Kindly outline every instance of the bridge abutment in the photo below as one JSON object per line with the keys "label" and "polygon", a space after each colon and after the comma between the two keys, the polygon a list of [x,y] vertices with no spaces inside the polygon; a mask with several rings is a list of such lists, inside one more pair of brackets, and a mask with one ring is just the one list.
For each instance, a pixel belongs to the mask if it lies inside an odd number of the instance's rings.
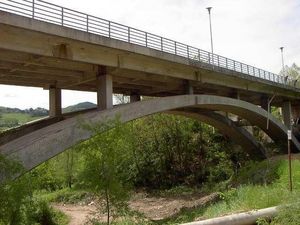
{"label": "bridge abutment", "polygon": [[61,95],[61,89],[55,87],[51,87],[49,90],[49,116],[52,117],[58,117],[62,115]]}

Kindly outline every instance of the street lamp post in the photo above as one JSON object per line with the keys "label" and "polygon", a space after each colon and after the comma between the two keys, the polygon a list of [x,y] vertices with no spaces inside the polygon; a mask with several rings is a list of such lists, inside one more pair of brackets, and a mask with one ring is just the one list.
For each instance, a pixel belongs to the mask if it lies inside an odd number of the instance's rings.
{"label": "street lamp post", "polygon": [[211,11],[212,7],[207,7],[206,9],[208,10],[209,16],[210,31],[211,46],[211,51],[213,55],[214,50],[213,52],[213,42],[212,31],[211,16]]}
{"label": "street lamp post", "polygon": [[281,52],[282,66],[282,70],[284,76],[285,74],[284,62],[283,51],[284,47],[280,47]]}

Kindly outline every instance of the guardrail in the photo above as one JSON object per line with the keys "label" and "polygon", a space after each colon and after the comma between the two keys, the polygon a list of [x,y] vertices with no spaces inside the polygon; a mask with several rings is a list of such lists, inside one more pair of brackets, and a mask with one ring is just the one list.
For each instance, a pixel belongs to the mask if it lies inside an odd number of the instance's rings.
{"label": "guardrail", "polygon": [[298,87],[297,81],[290,78],[281,76],[237,61],[215,54],[178,42],[153,34],[117,23],[104,19],[83,13],[73,10],[40,0],[1,0],[0,5],[0,10],[5,11],[43,21],[95,34],[135,44],[184,57],[194,61],[212,65],[212,70],[216,67],[222,68],[260,78],[285,85],[294,87]]}

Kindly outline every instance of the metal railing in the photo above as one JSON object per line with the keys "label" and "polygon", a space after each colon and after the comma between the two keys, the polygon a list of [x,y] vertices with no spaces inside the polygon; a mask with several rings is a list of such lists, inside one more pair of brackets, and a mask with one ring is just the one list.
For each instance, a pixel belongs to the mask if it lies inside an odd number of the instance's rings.
{"label": "metal railing", "polygon": [[153,34],[117,23],[73,10],[40,0],[1,0],[0,5],[0,10],[5,11],[43,21],[95,34],[131,43],[184,57],[196,62],[199,62],[210,66],[211,69],[225,69],[267,80],[273,82],[298,88],[297,80],[294,80],[288,77],[284,77],[234,60],[215,54],[178,42]]}

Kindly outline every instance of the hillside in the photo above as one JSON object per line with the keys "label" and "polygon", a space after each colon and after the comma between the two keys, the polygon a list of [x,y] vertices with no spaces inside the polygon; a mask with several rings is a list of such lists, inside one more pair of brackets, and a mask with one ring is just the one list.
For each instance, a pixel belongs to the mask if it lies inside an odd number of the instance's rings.
{"label": "hillside", "polygon": [[[0,131],[3,131],[13,127],[19,126],[25,123],[42,118],[48,116],[49,110],[42,108],[39,107],[35,109],[31,108],[22,110],[23,109],[15,108],[10,108],[8,107],[0,106]],[[96,105],[90,102],[84,102],[73,105],[72,105],[62,109],[64,113],[77,111],[96,107]]]}
{"label": "hillside", "polygon": [[74,112],[74,111],[78,111],[86,109],[95,108],[96,106],[96,104],[89,102],[83,102],[81,103],[77,103],[79,104],[69,106],[65,108],[63,108],[63,113]]}

